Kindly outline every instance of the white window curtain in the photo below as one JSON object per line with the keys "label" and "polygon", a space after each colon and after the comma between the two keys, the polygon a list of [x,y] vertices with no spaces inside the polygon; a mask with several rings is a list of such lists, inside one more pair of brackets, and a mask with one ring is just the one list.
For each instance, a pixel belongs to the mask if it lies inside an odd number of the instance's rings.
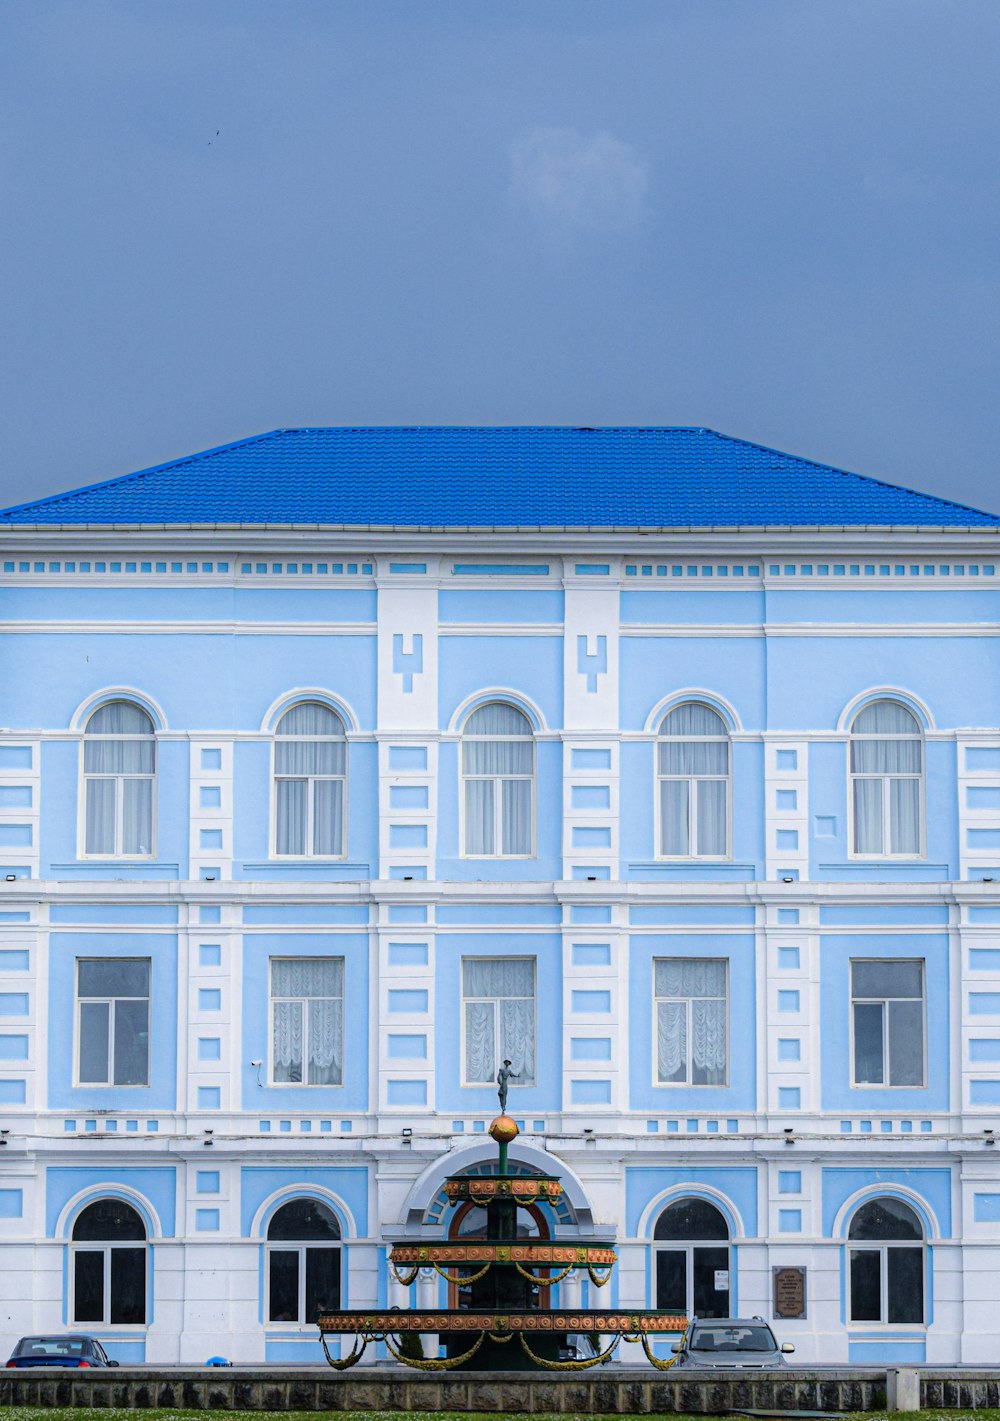
{"label": "white window curtain", "polygon": [[535,1078],[535,960],[531,959],[468,958],[463,961],[463,987],[465,1030],[465,1073],[467,1082],[475,1084],[492,1083],[503,1060],[510,1059],[517,1085],[534,1085]]}
{"label": "white window curtain", "polygon": [[728,852],[730,749],[728,730],[721,716],[708,705],[692,702],[677,706],[664,717],[659,729],[658,766],[660,802],[661,856],[723,858]]}
{"label": "white window curtain", "polygon": [[727,962],[723,959],[694,959],[672,958],[655,960],[655,990],[656,1004],[658,1079],[661,1083],[712,1085],[725,1085],[727,1070]]}
{"label": "white window curtain", "polygon": [[77,962],[78,1038],[77,1078],[80,1084],[103,1085],[148,1085],[149,1079],[150,962],[146,959],[88,959]]}
{"label": "white window curtain", "polygon": [[343,1011],[344,959],[295,958],[271,960],[272,1032],[272,1072],[274,1081],[281,1084],[340,1085],[343,1079]]}
{"label": "white window curtain", "polygon": [[534,767],[534,738],[531,724],[522,712],[507,703],[497,702],[480,707],[469,716],[464,729],[462,746],[464,789],[464,838],[466,855],[484,857],[520,857],[532,855]]}
{"label": "white window curtain", "polygon": [[346,742],[343,722],[330,708],[319,703],[304,702],[291,707],[279,720],[275,735],[274,767],[275,779],[275,851],[280,856],[313,857],[340,857],[344,851],[344,817],[346,770]]}
{"label": "white window curtain", "polygon": [[923,746],[919,723],[911,711],[898,702],[884,700],[866,705],[853,720],[850,753],[853,800],[854,851],[858,854],[917,856],[921,853]]}
{"label": "white window curtain", "polygon": [[98,708],[88,720],[83,743],[85,809],[84,814],[85,853],[106,856],[150,856],[153,851],[153,817],[156,746],[152,718],[138,705],[125,701],[113,701]]}

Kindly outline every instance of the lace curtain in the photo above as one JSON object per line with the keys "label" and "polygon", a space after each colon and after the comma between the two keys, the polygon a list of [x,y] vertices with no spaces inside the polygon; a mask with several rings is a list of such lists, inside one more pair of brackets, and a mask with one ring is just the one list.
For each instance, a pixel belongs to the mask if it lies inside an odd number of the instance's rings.
{"label": "lace curtain", "polygon": [[726,1025],[726,962],[719,959],[662,959],[655,962],[655,992],[657,999],[657,1033],[658,1079],[662,1082],[686,1082],[712,1085],[725,1084],[727,1058]]}
{"label": "lace curtain", "polygon": [[275,738],[276,852],[281,855],[339,856],[343,851],[344,776],[346,771],[346,743],[343,723],[333,711],[320,703],[304,702],[291,707],[279,721]]}
{"label": "lace curtain", "polygon": [[535,1081],[535,993],[533,960],[475,958],[463,963],[463,995],[465,999],[465,1037],[466,1079],[473,1083],[493,1083],[501,1061],[509,1057],[519,1084],[532,1085]]}
{"label": "lace curtain", "polygon": [[302,959],[273,959],[271,983],[273,1007],[273,1068],[275,1082],[317,1085],[340,1085],[343,1072],[343,961],[339,959]]}
{"label": "lace curtain", "polygon": [[[729,741],[725,723],[711,707],[695,703],[684,703],[667,714],[660,726],[661,739],[657,747],[659,772],[660,778],[661,853],[666,856],[724,856],[727,852],[728,814]],[[683,739],[687,736],[709,736],[715,739]]]}
{"label": "lace curtain", "polygon": [[109,703],[97,709],[88,722],[84,739],[85,811],[85,845],[88,854],[148,855],[152,852],[153,832],[153,784],[156,750],[153,724],[147,713],[135,704],[123,701]]}
{"label": "lace curtain", "polygon": [[[466,722],[462,748],[465,783],[465,850],[467,854],[482,856],[510,856],[531,854],[532,792],[534,765],[534,741],[530,723],[521,711],[505,703],[491,703],[477,709]],[[474,739],[473,736],[520,737],[515,739]]]}
{"label": "lace curtain", "polygon": [[[850,750],[853,781],[854,847],[859,854],[920,854],[920,777],[923,769],[922,744],[916,719],[903,705],[888,701],[879,701],[864,707],[855,719],[852,729],[853,736],[874,738],[852,738]],[[908,738],[878,740],[875,736],[899,736]]]}

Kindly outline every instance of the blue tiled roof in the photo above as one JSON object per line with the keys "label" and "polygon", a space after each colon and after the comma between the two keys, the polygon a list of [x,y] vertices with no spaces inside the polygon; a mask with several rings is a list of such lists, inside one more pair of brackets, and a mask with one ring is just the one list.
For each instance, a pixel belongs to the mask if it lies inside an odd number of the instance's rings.
{"label": "blue tiled roof", "polygon": [[964,527],[1000,524],[1000,517],[699,428],[655,427],[336,427],[277,430],[128,475],[6,510],[0,516],[8,524],[302,524],[441,527],[526,526],[616,527],[918,525]]}

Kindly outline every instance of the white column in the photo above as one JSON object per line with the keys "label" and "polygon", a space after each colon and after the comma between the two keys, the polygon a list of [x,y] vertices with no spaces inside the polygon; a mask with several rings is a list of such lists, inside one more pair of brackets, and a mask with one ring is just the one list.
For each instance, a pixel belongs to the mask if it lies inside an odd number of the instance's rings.
{"label": "white column", "polygon": [[619,726],[619,565],[615,559],[607,564],[608,574],[577,570],[593,565],[566,562],[564,569],[564,761],[563,874],[565,878],[617,879],[619,858],[618,730]]}
{"label": "white column", "polygon": [[379,563],[378,594],[378,695],[380,878],[434,878],[435,853],[438,717],[437,560],[415,562],[382,558]]}

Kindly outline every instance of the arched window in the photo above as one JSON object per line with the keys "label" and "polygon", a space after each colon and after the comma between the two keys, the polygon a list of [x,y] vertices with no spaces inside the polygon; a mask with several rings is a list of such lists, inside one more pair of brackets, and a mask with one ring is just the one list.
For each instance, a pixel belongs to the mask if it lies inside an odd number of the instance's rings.
{"label": "arched window", "polygon": [[673,1202],[659,1215],[654,1229],[656,1277],[656,1307],[662,1310],[705,1318],[730,1316],[730,1247],[727,1220],[719,1209],[704,1199],[689,1197]]}
{"label": "arched window", "polygon": [[919,1324],[924,1322],[924,1234],[919,1218],[910,1206],[893,1197],[879,1197],[862,1204],[851,1220],[848,1235],[850,1245],[850,1321],[855,1322],[873,1322],[889,1324]]}
{"label": "arched window", "polygon": [[922,853],[922,817],[923,745],[920,724],[909,708],[892,700],[879,700],[862,707],[851,724],[850,763],[852,798],[853,852],[859,855],[915,857]]}
{"label": "arched window", "polygon": [[[484,1240],[489,1237],[487,1209],[479,1205],[471,1203],[459,1207],[448,1230],[448,1239],[464,1243]],[[527,1241],[544,1241],[550,1237],[549,1227],[543,1212],[538,1206],[517,1208],[517,1238]],[[448,1308],[468,1308],[474,1306],[472,1285],[449,1282]],[[546,1310],[550,1305],[551,1289],[533,1286],[531,1290],[536,1306]],[[478,1272],[481,1265],[474,1264],[469,1267],[457,1266],[449,1268],[449,1272],[459,1277]],[[551,1271],[547,1269],[531,1270],[546,1279]]]}
{"label": "arched window", "polygon": [[724,718],[708,705],[691,701],[674,707],[663,719],[658,730],[657,765],[659,789],[660,853],[661,857],[706,858],[725,858],[729,852],[730,741]]}
{"label": "arched window", "polygon": [[321,1313],[339,1308],[341,1287],[341,1230],[336,1216],[325,1203],[301,1197],[283,1205],[273,1214],[267,1230],[267,1289],[269,1321],[314,1324]]}
{"label": "arched window", "polygon": [[147,1236],[144,1222],[135,1208],[120,1199],[103,1198],[82,1209],[73,1227],[71,1254],[72,1315],[74,1324],[141,1325],[146,1323]]}
{"label": "arched window", "polygon": [[534,735],[528,718],[518,708],[503,702],[491,702],[476,709],[465,723],[462,740],[462,768],[464,784],[464,853],[470,857],[530,857],[533,851]]}
{"label": "arched window", "polygon": [[85,805],[84,818],[85,854],[103,856],[153,856],[154,791],[156,764],[155,728],[149,715],[140,705],[122,700],[100,705],[89,718],[84,732],[83,759]]}
{"label": "arched window", "polygon": [[274,755],[275,853],[282,856],[338,858],[344,854],[344,832],[346,753],[345,727],[339,716],[327,706],[316,702],[301,702],[283,713],[276,727]]}

